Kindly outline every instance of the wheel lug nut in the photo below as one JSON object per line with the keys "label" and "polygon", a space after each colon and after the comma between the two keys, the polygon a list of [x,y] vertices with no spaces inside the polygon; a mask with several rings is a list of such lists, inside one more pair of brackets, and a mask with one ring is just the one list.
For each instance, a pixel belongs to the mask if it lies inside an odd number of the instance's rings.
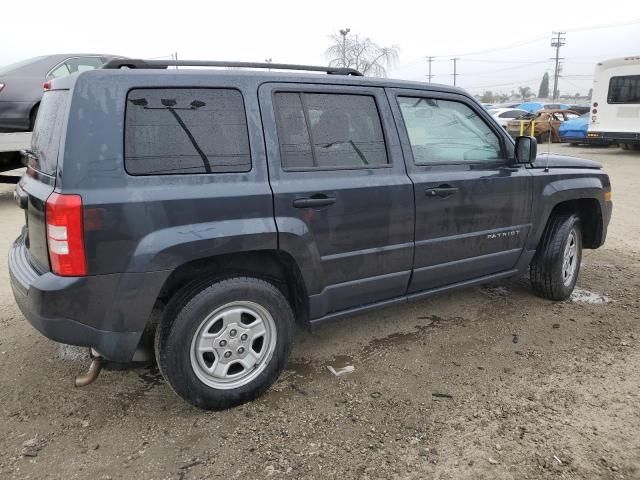
{"label": "wheel lug nut", "polygon": [[245,350],[244,347],[239,347],[237,351],[238,354],[243,354]]}
{"label": "wheel lug nut", "polygon": [[227,351],[224,353],[224,357],[227,358],[229,358],[232,354],[232,352],[231,351]]}
{"label": "wheel lug nut", "polygon": [[237,330],[233,329],[231,330],[230,330],[229,334],[231,337],[235,337],[237,333]]}
{"label": "wheel lug nut", "polygon": [[248,337],[248,335],[246,334],[242,334],[241,337],[240,337],[242,341],[246,341]]}
{"label": "wheel lug nut", "polygon": [[227,341],[225,340],[221,340],[219,343],[219,344],[221,347],[225,347],[227,345]]}

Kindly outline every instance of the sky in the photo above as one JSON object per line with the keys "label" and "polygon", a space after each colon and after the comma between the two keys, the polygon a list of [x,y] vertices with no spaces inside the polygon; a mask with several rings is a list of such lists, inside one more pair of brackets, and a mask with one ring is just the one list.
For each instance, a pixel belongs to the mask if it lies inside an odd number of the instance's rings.
{"label": "sky", "polygon": [[451,57],[459,57],[457,85],[477,94],[485,90],[508,93],[520,86],[530,86],[536,93],[545,70],[552,76],[554,49],[549,45],[552,31],[566,31],[566,45],[560,50],[564,61],[559,87],[561,93],[587,93],[591,85],[593,69],[597,60],[628,55],[640,55],[640,2],[636,0],[610,0],[606,2],[563,0],[524,2],[488,0],[484,2],[473,1],[437,2],[397,0],[393,2],[328,0],[310,2],[282,0],[252,2],[239,0],[233,2],[185,0],[166,2],[108,0],[103,2],[66,0],[50,1],[23,0],[4,3],[2,7],[2,40],[0,50],[0,66],[37,55],[68,52],[110,53],[139,58],[167,58],[176,51],[180,59],[263,61],[268,58],[284,63],[327,64],[324,52],[329,44],[329,36],[344,27],[383,46],[397,45],[400,49],[399,64],[388,71],[391,78],[427,81],[426,56],[435,56],[432,68],[433,82],[453,84]]}

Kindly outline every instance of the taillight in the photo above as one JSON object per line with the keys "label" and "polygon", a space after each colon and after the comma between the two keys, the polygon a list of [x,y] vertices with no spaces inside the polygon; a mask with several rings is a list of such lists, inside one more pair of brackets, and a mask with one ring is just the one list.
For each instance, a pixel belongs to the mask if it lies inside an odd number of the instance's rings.
{"label": "taillight", "polygon": [[48,80],[44,82],[43,86],[43,90],[46,91],[50,90],[52,85],[52,84],[51,80]]}
{"label": "taillight", "polygon": [[53,192],[46,201],[46,222],[47,242],[52,272],[62,276],[86,276],[86,261],[83,234],[83,223],[82,200],[80,195],[60,194]]}
{"label": "taillight", "polygon": [[0,92],[2,91],[5,86],[5,84],[1,82],[0,83]]}

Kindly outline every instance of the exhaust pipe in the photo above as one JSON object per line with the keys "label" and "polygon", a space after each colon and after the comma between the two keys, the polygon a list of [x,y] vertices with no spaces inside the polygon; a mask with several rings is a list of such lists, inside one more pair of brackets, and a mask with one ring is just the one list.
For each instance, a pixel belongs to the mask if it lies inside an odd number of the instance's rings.
{"label": "exhaust pipe", "polygon": [[95,381],[102,369],[104,361],[103,357],[99,356],[93,357],[93,359],[87,372],[86,373],[75,377],[74,383],[76,387],[81,387],[86,386],[90,384]]}

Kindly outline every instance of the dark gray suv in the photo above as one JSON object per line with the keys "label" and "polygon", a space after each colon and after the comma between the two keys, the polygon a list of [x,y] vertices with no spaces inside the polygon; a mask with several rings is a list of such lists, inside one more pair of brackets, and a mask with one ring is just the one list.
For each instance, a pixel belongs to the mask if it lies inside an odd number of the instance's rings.
{"label": "dark gray suv", "polygon": [[[151,342],[161,371],[178,395],[201,408],[226,408],[257,397],[277,379],[291,350],[294,322],[307,326],[380,307],[419,300],[438,293],[529,272],[535,293],[553,300],[567,299],[576,284],[583,249],[603,245],[612,208],[609,178],[596,162],[552,155],[536,157],[535,139],[520,136],[515,143],[479,104],[462,90],[432,84],[365,78],[351,70],[266,64],[290,72],[166,69],[167,65],[225,66],[217,62],[117,61],[103,68],[54,81],[42,101],[27,161],[29,167],[16,189],[16,200],[25,211],[26,225],[9,253],[12,289],[20,309],[34,327],[53,340],[93,348],[93,380],[103,358],[124,363],[140,357]],[[322,74],[291,72],[300,69],[321,70]]]}

